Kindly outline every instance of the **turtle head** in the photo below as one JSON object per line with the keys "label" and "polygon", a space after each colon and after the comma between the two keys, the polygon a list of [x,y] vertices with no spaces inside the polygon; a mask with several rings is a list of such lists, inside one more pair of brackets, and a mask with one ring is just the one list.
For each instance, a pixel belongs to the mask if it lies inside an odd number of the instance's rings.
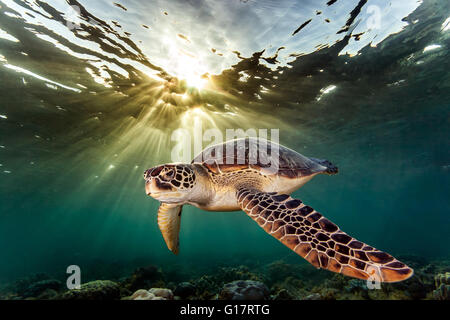
{"label": "turtle head", "polygon": [[146,182],[145,186],[146,194],[159,201],[169,203],[179,203],[188,200],[195,183],[196,177],[195,172],[192,166],[188,164],[165,164],[146,170],[144,174],[144,178]]}

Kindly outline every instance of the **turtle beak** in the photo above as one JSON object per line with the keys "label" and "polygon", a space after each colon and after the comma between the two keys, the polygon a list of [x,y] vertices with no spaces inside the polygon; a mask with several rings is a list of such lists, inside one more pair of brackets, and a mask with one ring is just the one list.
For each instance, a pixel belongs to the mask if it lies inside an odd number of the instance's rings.
{"label": "turtle beak", "polygon": [[157,189],[155,181],[155,179],[148,179],[145,184],[145,191],[148,196],[152,196],[153,197],[158,189]]}
{"label": "turtle beak", "polygon": [[158,185],[155,179],[150,179],[146,181],[145,186],[145,191],[147,195],[157,199],[161,196],[161,191],[158,187]]}

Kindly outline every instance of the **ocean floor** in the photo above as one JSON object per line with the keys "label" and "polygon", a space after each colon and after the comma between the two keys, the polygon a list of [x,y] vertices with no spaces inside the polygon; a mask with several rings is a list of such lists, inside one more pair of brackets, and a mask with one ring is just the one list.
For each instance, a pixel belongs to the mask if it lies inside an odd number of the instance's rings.
{"label": "ocean floor", "polygon": [[83,282],[80,289],[68,290],[65,277],[39,273],[0,286],[0,299],[7,300],[169,300],[375,300],[448,300],[450,288],[449,260],[428,260],[415,256],[404,256],[400,259],[415,269],[414,276],[403,282],[391,284],[382,284],[378,290],[374,285],[371,290],[365,281],[350,278],[342,275],[315,269],[308,265],[289,264],[281,260],[266,264],[223,266],[208,270],[187,270],[178,266],[161,267],[155,264],[137,268],[132,272],[126,274],[127,265],[111,264],[96,262],[98,267],[87,272],[86,277],[91,278]]}

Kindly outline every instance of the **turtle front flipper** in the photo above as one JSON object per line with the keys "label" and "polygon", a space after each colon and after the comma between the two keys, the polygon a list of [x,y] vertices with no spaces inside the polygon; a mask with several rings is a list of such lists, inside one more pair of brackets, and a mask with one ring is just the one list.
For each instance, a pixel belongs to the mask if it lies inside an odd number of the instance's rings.
{"label": "turtle front flipper", "polygon": [[237,196],[240,207],[267,232],[316,267],[339,273],[356,278],[382,282],[396,282],[408,279],[413,275],[413,270],[387,253],[380,251],[357,240],[344,233],[337,226],[310,207],[303,204],[301,200],[294,199],[288,195],[261,192],[257,190],[242,189],[237,192]]}
{"label": "turtle front flipper", "polygon": [[165,203],[161,203],[158,211],[158,215],[157,219],[158,221],[158,225],[169,250],[171,250],[174,254],[178,254],[179,250],[179,236],[181,217],[182,209],[182,205],[173,205]]}

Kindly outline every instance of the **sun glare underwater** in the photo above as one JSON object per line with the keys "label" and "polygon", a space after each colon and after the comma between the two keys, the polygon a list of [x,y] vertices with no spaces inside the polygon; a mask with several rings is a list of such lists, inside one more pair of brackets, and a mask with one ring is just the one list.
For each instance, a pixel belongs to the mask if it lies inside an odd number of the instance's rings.
{"label": "sun glare underwater", "polygon": [[[90,1],[84,0],[0,0],[0,299],[270,299],[274,300],[367,299],[450,299],[450,239],[450,98],[450,3],[445,0],[402,1],[362,0],[229,0],[151,0]],[[157,216],[159,202],[146,195],[144,171],[151,187],[169,185],[162,174],[176,180],[177,167],[163,168],[158,165],[173,162],[176,146],[186,146],[183,156],[187,163],[213,142],[212,131],[226,140],[228,130],[268,132],[268,139],[278,134],[279,144],[313,159],[308,168],[320,174],[290,196],[305,204],[281,198],[270,198],[248,190],[236,194],[243,201],[279,201],[277,210],[289,210],[295,202],[299,211],[309,205],[353,237],[384,252],[373,254],[342,236],[324,236],[328,242],[338,239],[337,256],[303,256],[271,236],[252,219],[251,212],[220,210],[211,213],[191,205],[183,205],[177,256],[167,249],[178,244],[160,233]],[[400,279],[386,271],[384,280],[407,280],[371,288],[354,270],[335,274],[330,261],[344,261],[358,270],[358,263],[386,262],[387,268],[408,269]],[[68,266],[81,269],[81,290],[69,290],[66,285]],[[188,185],[195,182],[189,168],[178,172]],[[227,169],[211,166],[208,172],[224,173]],[[322,231],[332,227],[319,220]],[[276,188],[287,188],[285,179]],[[347,259],[342,251],[360,260]],[[344,250],[338,241],[349,243]]]}

